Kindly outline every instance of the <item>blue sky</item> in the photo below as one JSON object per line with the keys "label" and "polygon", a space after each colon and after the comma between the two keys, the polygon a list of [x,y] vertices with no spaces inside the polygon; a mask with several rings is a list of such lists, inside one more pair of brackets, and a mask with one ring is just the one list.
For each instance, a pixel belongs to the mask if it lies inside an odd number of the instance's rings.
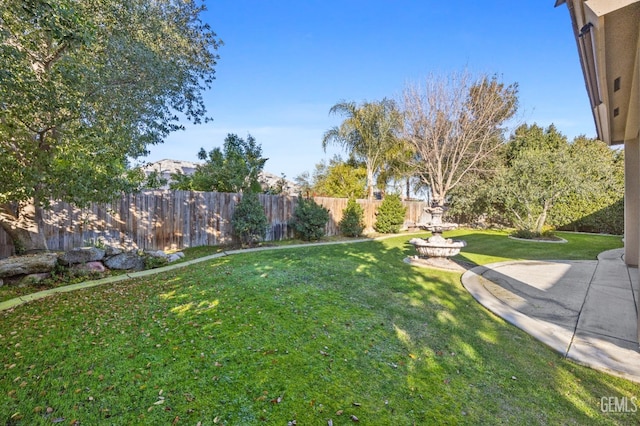
{"label": "blue sky", "polygon": [[406,84],[418,83],[432,74],[444,75],[466,69],[474,73],[498,74],[505,83],[519,83],[519,121],[546,126],[552,123],[569,138],[582,134],[595,138],[595,130],[566,6],[554,8],[554,0],[519,1],[495,0],[403,1],[393,0],[290,0],[284,1],[208,0],[204,18],[224,42],[213,86],[205,95],[208,112],[214,122],[195,126],[186,124],[187,130],[170,135],[162,145],[151,147],[147,162],[167,158],[194,161],[201,146],[208,150],[221,145],[227,133],[254,136],[268,159],[264,170],[292,178],[305,171],[312,171],[316,163],[340,152],[337,148],[323,152],[321,145],[322,133],[341,122],[341,118],[327,114],[331,106],[342,100],[359,102],[399,97]]}

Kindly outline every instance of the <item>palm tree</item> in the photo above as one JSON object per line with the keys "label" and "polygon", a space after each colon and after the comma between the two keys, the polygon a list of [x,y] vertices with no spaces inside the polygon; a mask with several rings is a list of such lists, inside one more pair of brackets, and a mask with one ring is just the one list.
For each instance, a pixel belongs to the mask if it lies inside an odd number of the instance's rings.
{"label": "palm tree", "polygon": [[386,98],[378,102],[365,102],[359,106],[354,102],[341,102],[334,105],[330,110],[330,114],[339,114],[346,117],[340,126],[336,126],[325,132],[322,142],[324,150],[331,142],[342,146],[353,158],[365,164],[367,175],[367,191],[369,200],[373,199],[373,190],[375,182],[375,177],[383,169],[388,153],[398,142],[397,135],[402,123],[402,117],[396,106],[395,102]]}

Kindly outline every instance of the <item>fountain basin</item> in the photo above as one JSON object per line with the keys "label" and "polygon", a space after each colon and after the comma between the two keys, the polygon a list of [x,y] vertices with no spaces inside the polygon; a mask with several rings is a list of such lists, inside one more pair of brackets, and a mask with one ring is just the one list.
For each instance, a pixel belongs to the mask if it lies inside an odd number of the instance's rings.
{"label": "fountain basin", "polygon": [[459,254],[461,249],[466,246],[466,242],[460,240],[444,239],[441,235],[437,234],[427,239],[417,238],[410,239],[409,243],[413,245],[421,258],[447,258]]}

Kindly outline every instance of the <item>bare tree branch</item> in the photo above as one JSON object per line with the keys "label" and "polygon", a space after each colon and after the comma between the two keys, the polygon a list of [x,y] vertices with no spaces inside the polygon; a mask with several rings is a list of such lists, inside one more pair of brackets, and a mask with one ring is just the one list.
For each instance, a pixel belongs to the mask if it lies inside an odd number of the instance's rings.
{"label": "bare tree branch", "polygon": [[434,202],[443,205],[446,201],[447,194],[460,183],[463,177],[471,172],[502,145],[502,126],[517,111],[517,84],[506,86],[495,77],[484,75],[475,78],[467,71],[444,78],[432,76],[426,79],[423,85],[408,85],[403,92],[404,136],[417,153],[417,171],[423,182],[430,186]]}

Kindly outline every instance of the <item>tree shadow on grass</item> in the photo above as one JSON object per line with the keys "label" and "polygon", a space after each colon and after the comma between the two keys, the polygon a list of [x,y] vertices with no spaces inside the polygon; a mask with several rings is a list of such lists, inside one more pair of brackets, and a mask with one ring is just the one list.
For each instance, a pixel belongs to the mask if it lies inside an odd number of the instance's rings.
{"label": "tree shadow on grass", "polygon": [[[490,314],[473,299],[460,284],[459,275],[413,268],[400,262],[410,248],[396,242],[383,242],[378,261],[394,269],[397,287],[403,294],[399,309],[412,309],[415,305],[433,331],[427,337],[416,323],[407,322],[407,316],[401,318],[406,323],[397,325],[406,331],[409,350],[421,350],[440,362],[440,367],[450,375],[442,380],[445,386],[436,386],[436,393],[450,394],[452,383],[460,381],[463,385],[455,390],[459,420],[487,420],[491,418],[524,422],[528,419],[535,423],[573,420],[579,422],[599,419],[605,422],[624,423],[639,417],[634,413],[612,419],[601,412],[598,405],[603,395],[634,397],[640,392],[640,386],[570,363],[534,339]],[[470,408],[457,400],[468,401],[470,396],[485,400],[481,407]],[[414,373],[417,377],[426,373],[425,366],[416,365]],[[427,388],[434,384],[432,378],[425,378]]]}
{"label": "tree shadow on grass", "polygon": [[[597,405],[600,396],[640,394],[636,385],[569,363],[524,333],[494,317],[477,304],[460,284],[460,274],[416,268],[402,262],[414,249],[402,238],[348,245],[300,248],[237,255],[106,288],[61,295],[37,304],[24,306],[3,318],[0,335],[7,336],[0,352],[6,364],[15,354],[15,342],[9,334],[33,314],[46,315],[40,321],[51,341],[60,342],[70,336],[82,343],[82,356],[67,357],[66,378],[72,389],[91,389],[93,399],[101,398],[101,404],[91,404],[84,393],[66,392],[62,397],[67,408],[79,404],[79,410],[59,413],[94,420],[145,422],[168,423],[178,417],[188,423],[216,419],[229,424],[281,423],[295,419],[301,424],[351,423],[351,414],[370,424],[590,423],[594,421],[628,423],[631,417],[604,418]],[[63,346],[43,350],[39,329],[21,331],[22,356],[1,389],[9,392],[15,376],[28,377],[30,365],[46,364]],[[2,411],[28,413],[24,420],[41,419],[25,401],[38,405],[49,403],[37,394],[44,388],[59,389],[58,372],[17,390],[18,399],[6,402]],[[91,342],[111,345],[117,351],[106,351]],[[79,348],[71,339],[64,345],[70,352]],[[112,386],[128,398],[116,398]],[[104,385],[97,379],[104,374]]]}

